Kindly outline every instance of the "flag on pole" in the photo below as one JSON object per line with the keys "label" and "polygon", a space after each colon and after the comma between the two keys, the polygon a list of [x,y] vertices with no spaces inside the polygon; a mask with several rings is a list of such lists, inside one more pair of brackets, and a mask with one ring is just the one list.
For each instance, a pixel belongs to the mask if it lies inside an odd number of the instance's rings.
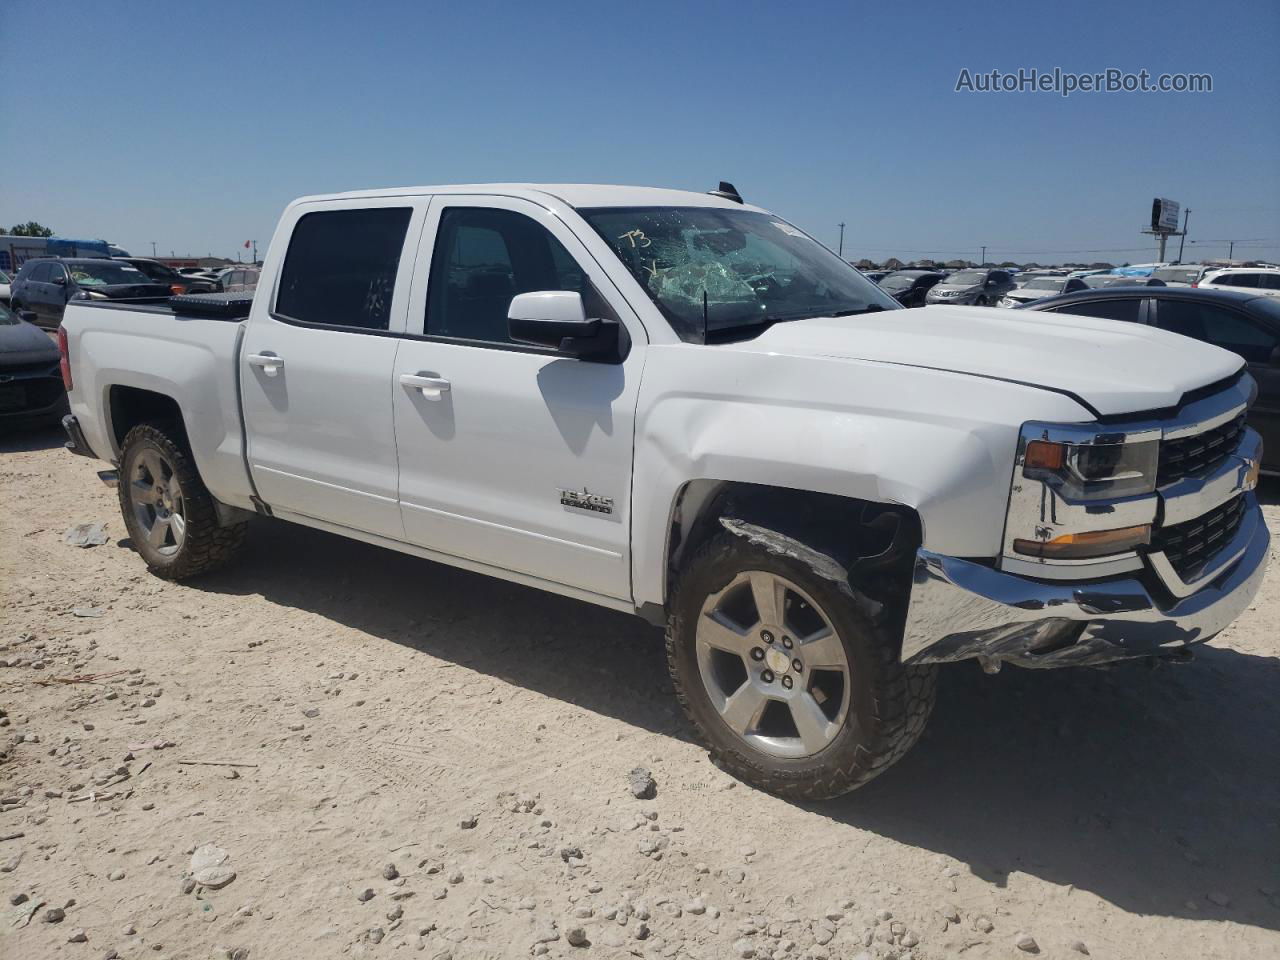
{"label": "flag on pole", "polygon": [[245,249],[249,249],[251,245],[251,241],[245,241],[244,246]]}

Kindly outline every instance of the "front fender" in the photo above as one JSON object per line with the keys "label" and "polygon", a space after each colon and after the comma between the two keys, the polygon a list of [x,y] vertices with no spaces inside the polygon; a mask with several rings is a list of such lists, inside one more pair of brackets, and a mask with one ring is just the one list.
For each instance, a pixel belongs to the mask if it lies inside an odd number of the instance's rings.
{"label": "front fender", "polygon": [[[664,602],[670,521],[682,489],[692,480],[743,482],[908,506],[920,516],[925,548],[947,556],[982,557],[999,554],[1019,426],[1029,418],[1071,422],[1091,419],[1089,413],[1068,397],[1020,384],[940,371],[859,361],[714,352],[716,347],[657,348],[647,364],[637,425],[634,495],[633,572],[637,604]],[[703,387],[697,394],[687,391],[689,382]],[[749,395],[742,391],[742,384],[758,385]]]}

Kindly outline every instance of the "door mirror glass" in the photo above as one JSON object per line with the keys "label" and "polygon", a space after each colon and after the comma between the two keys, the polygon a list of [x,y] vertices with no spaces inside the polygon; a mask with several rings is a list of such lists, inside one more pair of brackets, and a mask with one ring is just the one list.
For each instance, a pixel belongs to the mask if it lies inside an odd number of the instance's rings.
{"label": "door mirror glass", "polygon": [[613,363],[621,362],[619,347],[619,323],[613,320],[587,318],[581,295],[573,291],[541,291],[519,294],[512,298],[508,311],[508,326],[511,339],[515,342],[550,348],[579,359]]}

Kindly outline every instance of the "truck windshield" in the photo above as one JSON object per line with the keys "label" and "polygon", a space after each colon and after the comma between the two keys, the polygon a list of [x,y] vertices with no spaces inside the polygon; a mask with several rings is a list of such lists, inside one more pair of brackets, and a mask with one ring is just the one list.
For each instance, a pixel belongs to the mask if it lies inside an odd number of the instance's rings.
{"label": "truck windshield", "polygon": [[69,265],[70,272],[76,283],[81,286],[129,284],[144,284],[150,282],[148,277],[133,266],[115,263],[105,259],[102,263],[77,263]]}
{"label": "truck windshield", "polygon": [[705,328],[708,339],[725,339],[777,322],[823,316],[838,316],[899,307],[896,302],[847,263],[783,220],[758,212],[710,207],[587,208],[579,211],[621,259],[682,339],[701,343]]}

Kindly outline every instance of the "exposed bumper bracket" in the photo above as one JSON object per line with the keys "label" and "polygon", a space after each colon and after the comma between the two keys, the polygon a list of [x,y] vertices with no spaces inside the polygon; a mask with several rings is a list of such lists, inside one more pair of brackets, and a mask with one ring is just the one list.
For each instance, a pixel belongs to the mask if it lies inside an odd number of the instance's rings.
{"label": "exposed bumper bracket", "polygon": [[970,561],[938,555],[923,549],[918,552],[902,650],[903,663],[937,663],[977,657],[1035,667],[1097,664],[1137,657],[1157,655],[1210,639],[1244,612],[1256,594],[1265,572],[1270,538],[1254,493],[1246,493],[1246,519],[1223,552],[1239,559],[1191,595],[1163,604],[1136,578],[1120,578],[1081,584],[1036,581],[1016,576]]}

